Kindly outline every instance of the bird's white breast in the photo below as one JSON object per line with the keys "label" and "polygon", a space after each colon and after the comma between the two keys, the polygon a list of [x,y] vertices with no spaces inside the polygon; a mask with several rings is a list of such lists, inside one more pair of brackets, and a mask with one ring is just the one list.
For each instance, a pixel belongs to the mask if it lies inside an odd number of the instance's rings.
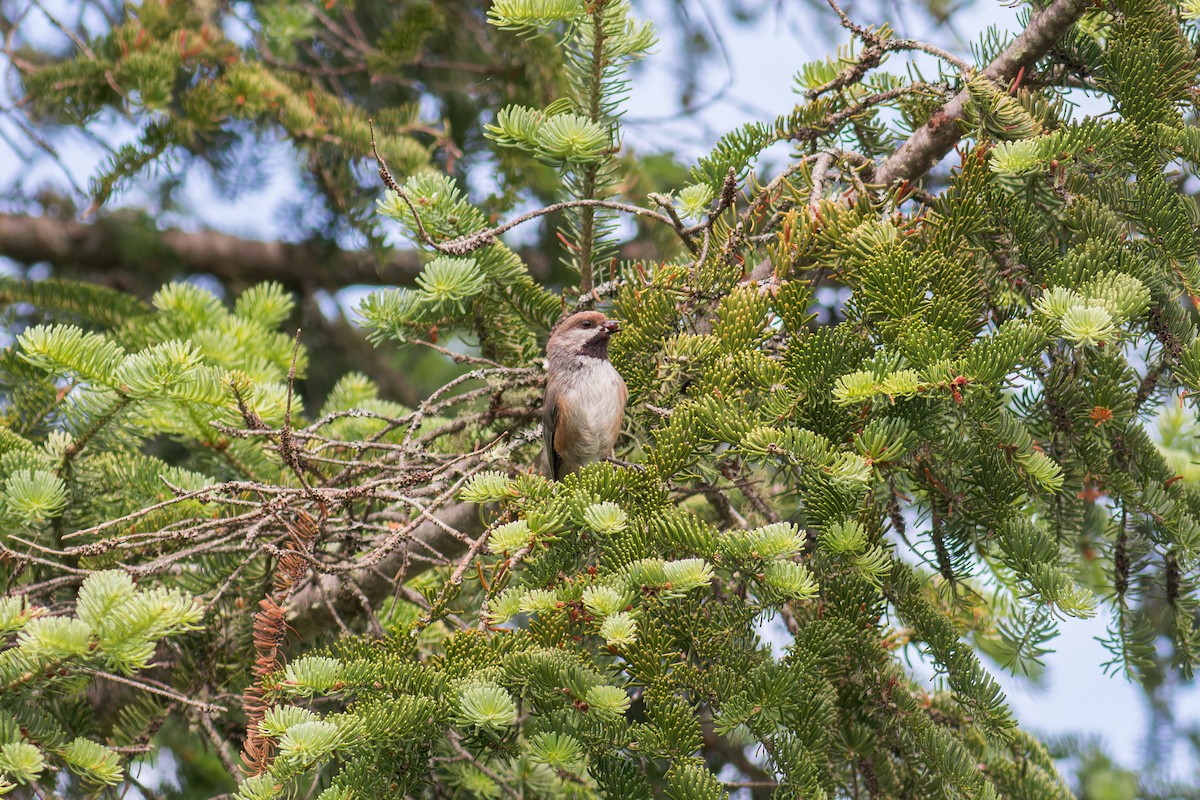
{"label": "bird's white breast", "polygon": [[583,462],[610,456],[624,412],[625,386],[619,374],[608,360],[583,356],[579,360],[579,371],[565,393],[564,401],[573,409],[588,409],[587,413],[577,418],[578,426],[575,439],[576,454]]}

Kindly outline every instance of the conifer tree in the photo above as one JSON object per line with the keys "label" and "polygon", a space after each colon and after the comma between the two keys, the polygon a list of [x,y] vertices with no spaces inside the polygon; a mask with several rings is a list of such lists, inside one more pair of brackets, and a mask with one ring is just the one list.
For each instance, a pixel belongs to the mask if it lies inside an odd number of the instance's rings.
{"label": "conifer tree", "polygon": [[[379,289],[358,310],[374,341],[431,348],[466,371],[411,408],[384,397],[366,376],[349,371],[318,406],[305,407],[295,385],[320,355],[283,327],[293,300],[279,284],[252,286],[228,302],[194,283],[168,283],[148,302],[79,281],[5,282],[5,299],[39,315],[0,357],[4,421],[0,431],[0,566],[9,588],[0,606],[0,792],[85,794],[139,785],[128,762],[170,738],[200,737],[225,767],[226,790],[242,800],[375,798],[1071,797],[1051,751],[1014,718],[994,671],[1030,672],[1048,658],[1062,620],[1111,613],[1109,668],[1138,681],[1168,670],[1190,680],[1196,663],[1200,494],[1188,424],[1200,386],[1200,239],[1188,183],[1200,166],[1196,113],[1200,7],[1155,0],[1034,4],[1016,37],[985,36],[969,60],[854,19],[829,0],[851,44],[798,72],[801,102],[773,122],[736,128],[692,167],[687,185],[632,199],[621,194],[621,103],[629,64],[650,54],[656,36],[626,0],[495,0],[488,23],[562,55],[562,96],[500,107],[486,132],[499,148],[532,156],[559,176],[558,202],[496,221],[445,170],[407,164],[391,118],[354,130],[379,167],[378,214],[428,253],[414,287]],[[544,335],[562,312],[600,306],[623,323],[610,355],[631,391],[618,457],[553,482],[536,472]],[[539,219],[567,240],[572,281],[564,292],[537,279],[503,235]],[[676,238],[677,257],[617,262],[611,222],[627,214]],[[846,291],[833,319],[816,317],[819,289]],[[758,156],[781,141],[794,149],[774,172]],[[917,50],[938,64],[930,78],[906,60]],[[1084,95],[1105,113],[1085,116],[1071,101]],[[914,658],[934,668],[934,684],[917,679]],[[128,32],[117,28],[103,46],[116,53]]]}

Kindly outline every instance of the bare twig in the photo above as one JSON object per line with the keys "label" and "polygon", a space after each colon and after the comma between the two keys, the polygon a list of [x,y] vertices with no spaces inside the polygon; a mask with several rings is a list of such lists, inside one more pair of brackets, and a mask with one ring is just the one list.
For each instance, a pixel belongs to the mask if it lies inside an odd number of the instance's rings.
{"label": "bare twig", "polygon": [[523,800],[521,795],[511,788],[505,779],[490,769],[472,754],[462,745],[460,736],[454,730],[447,730],[447,736],[452,745],[461,757],[469,761],[472,765],[489,778],[508,796],[514,800]]}
{"label": "bare twig", "polygon": [[698,250],[692,236],[688,234],[685,225],[678,215],[670,198],[658,193],[649,193],[646,198],[660,207],[669,218],[674,229],[691,253],[696,254]]}
{"label": "bare twig", "polygon": [[716,221],[724,212],[735,204],[737,193],[737,181],[735,169],[731,167],[728,171],[724,180],[717,206],[709,213],[704,223],[696,227],[702,229],[704,234],[701,249],[692,266],[693,272],[707,261],[712,237],[713,227]]}
{"label": "bare twig", "polygon": [[462,364],[466,363],[498,368],[503,368],[503,365],[493,360],[464,353],[455,352],[429,341],[413,338],[406,338],[405,342],[422,346],[444,355],[456,364]]}
{"label": "bare twig", "polygon": [[924,52],[949,63],[964,76],[970,75],[973,71],[972,64],[943,49],[931,44],[910,39],[890,39],[888,43],[888,50],[907,50]]}
{"label": "bare twig", "polygon": [[192,699],[158,683],[145,680],[135,680],[104,671],[90,668],[79,668],[80,673],[136,688],[142,691],[159,695],[200,710],[205,713],[224,712],[229,711],[226,707]]}
{"label": "bare twig", "polygon": [[947,62],[956,68],[961,76],[968,77],[972,71],[970,64],[939,47],[915,40],[890,38],[886,33],[855,24],[835,0],[825,0],[840,18],[842,26],[850,30],[855,37],[862,40],[865,46],[855,61],[847,66],[833,78],[825,83],[806,92],[806,96],[811,100],[859,82],[867,72],[879,66],[888,53],[894,51],[921,51]]}
{"label": "bare twig", "polygon": [[297,364],[299,352],[301,330],[297,329],[295,334],[292,354],[286,383],[287,387],[283,424],[278,435],[279,450],[282,459],[296,477],[309,498],[316,501],[321,510],[322,518],[328,515],[328,510],[313,490],[305,476],[298,449],[293,445],[292,428],[292,411]]}
{"label": "bare twig", "polygon": [[236,777],[241,773],[236,759],[230,751],[228,743],[218,732],[209,714],[200,712],[199,717],[201,725],[213,746],[220,760],[230,776]]}
{"label": "bare twig", "polygon": [[[368,631],[375,639],[381,639],[386,636],[386,632],[379,620],[369,599],[353,580],[346,580],[346,589],[358,600],[366,619]],[[331,603],[330,608],[331,613],[337,614]]]}

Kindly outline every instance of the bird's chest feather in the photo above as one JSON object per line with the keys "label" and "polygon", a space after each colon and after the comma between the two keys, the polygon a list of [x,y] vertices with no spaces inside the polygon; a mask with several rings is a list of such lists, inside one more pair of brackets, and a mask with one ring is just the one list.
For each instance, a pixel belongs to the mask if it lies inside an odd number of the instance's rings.
{"label": "bird's chest feather", "polygon": [[580,358],[581,365],[565,389],[562,408],[570,409],[568,423],[572,429],[569,434],[577,451],[582,455],[598,456],[607,454],[611,449],[620,430],[626,398],[625,383],[609,361],[591,358]]}

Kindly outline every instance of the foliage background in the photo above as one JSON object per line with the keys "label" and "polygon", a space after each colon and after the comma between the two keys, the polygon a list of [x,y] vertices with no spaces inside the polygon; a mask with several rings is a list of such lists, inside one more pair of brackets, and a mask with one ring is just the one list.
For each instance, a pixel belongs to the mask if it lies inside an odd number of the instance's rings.
{"label": "foliage background", "polygon": [[[828,49],[812,31],[833,32],[830,18],[818,10],[785,8],[766,3],[734,11],[709,9],[710,20],[721,32],[725,55],[711,47],[692,47],[668,40],[661,49],[673,56],[671,68],[655,74],[665,60],[661,55],[639,73],[631,100],[629,144],[646,154],[672,143],[684,164],[701,151],[713,135],[745,117],[747,108],[769,115],[789,105],[787,78],[798,63],[824,54]],[[298,237],[320,227],[305,219],[293,201],[303,190],[287,166],[291,153],[269,140],[256,155],[262,173],[245,185],[219,185],[200,168],[188,169],[180,197],[159,219],[164,225],[210,225],[227,232],[270,239]],[[1059,685],[1112,695],[1124,691],[1098,676],[1097,659],[1083,647],[1091,635],[1084,623],[1071,623],[1058,641],[1064,651],[1052,656],[1049,679]],[[943,12],[958,23],[963,40],[974,38],[976,26],[1011,23],[1011,15],[975,5],[953,9],[929,9],[894,5],[881,8],[859,7],[852,10],[862,18],[892,18],[890,11],[912,22],[905,34],[923,38]],[[70,196],[59,166],[39,155],[33,168],[0,174],[0,180],[20,183],[20,191],[11,193],[5,210],[13,211],[39,199],[59,203]],[[681,123],[663,124],[652,117],[675,91],[695,96],[716,95],[718,99]],[[1054,722],[1077,719],[1080,708],[1071,701],[1050,702],[1033,690],[1025,710],[1030,714],[1044,713],[1047,730],[1065,730]],[[66,136],[55,145],[70,174],[77,179],[93,172],[95,150]],[[1116,713],[1103,715],[1116,744],[1115,754],[1126,766],[1137,768],[1141,757],[1131,751],[1131,727]],[[417,380],[407,391],[417,394],[442,382],[437,360],[427,357],[399,369]],[[669,3],[651,4],[641,12],[659,17],[659,32],[667,32],[680,8]],[[277,204],[293,207],[273,215],[268,225],[247,224],[248,212]],[[330,311],[337,300],[352,306],[358,291],[349,288],[332,297],[315,296],[317,307]],[[1199,712],[1194,690],[1176,695],[1180,720]],[[358,243],[355,234],[335,231],[331,238],[347,247]],[[135,192],[117,197],[114,206],[135,205],[142,198]],[[720,77],[725,57],[736,81],[726,88]],[[484,177],[471,184],[480,195],[492,188]],[[1021,697],[1021,682],[1014,679],[1008,687]],[[1186,757],[1175,766],[1187,772],[1192,765]],[[113,125],[114,137],[121,139],[121,125]],[[16,164],[19,160],[0,158],[0,164]],[[662,164],[663,173],[669,173],[671,164]]]}

